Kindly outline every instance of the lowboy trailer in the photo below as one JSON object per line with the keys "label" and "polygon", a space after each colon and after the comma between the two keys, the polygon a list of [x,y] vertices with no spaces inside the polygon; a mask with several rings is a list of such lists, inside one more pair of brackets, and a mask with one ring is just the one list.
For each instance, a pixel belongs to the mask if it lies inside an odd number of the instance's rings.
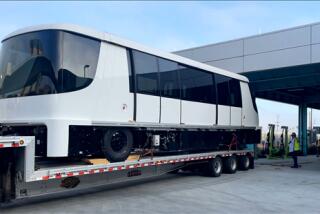
{"label": "lowboy trailer", "polygon": [[145,157],[134,160],[104,164],[89,165],[82,162],[69,162],[43,163],[36,161],[35,150],[35,138],[32,136],[4,136],[0,138],[0,205],[5,206],[18,202],[25,199],[36,198],[42,199],[41,196],[56,195],[75,192],[80,190],[85,191],[94,187],[106,186],[106,185],[148,178],[154,176],[158,176],[170,172],[197,166],[202,167],[209,176],[216,177],[220,176],[222,169],[229,173],[235,173],[237,169],[246,170],[250,168],[254,168],[254,158],[252,150],[240,150],[218,151],[202,153],[177,155],[154,157]]}

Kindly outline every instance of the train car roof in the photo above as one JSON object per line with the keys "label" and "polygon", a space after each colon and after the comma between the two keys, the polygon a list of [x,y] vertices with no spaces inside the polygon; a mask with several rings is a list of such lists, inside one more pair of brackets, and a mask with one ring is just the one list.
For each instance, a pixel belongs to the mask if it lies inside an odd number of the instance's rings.
{"label": "train car roof", "polygon": [[59,30],[76,33],[82,35],[83,35],[107,42],[134,49],[164,58],[179,62],[180,63],[199,68],[205,70],[213,72],[219,74],[231,77],[248,83],[248,79],[244,76],[222,69],[208,65],[207,64],[192,60],[172,53],[166,52],[151,48],[145,46],[113,35],[109,33],[102,32],[80,26],[67,24],[47,24],[45,25],[40,25],[27,27],[13,32],[6,36],[3,40],[4,41],[12,37],[23,34],[36,31],[47,30]]}

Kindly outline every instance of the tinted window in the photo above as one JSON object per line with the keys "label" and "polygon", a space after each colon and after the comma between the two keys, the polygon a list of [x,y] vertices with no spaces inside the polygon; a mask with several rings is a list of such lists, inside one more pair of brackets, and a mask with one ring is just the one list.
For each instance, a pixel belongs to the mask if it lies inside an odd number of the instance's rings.
{"label": "tinted window", "polygon": [[132,67],[132,59],[131,50],[129,49],[126,50],[127,54],[126,53],[127,57],[128,66],[129,76],[129,84],[130,92],[134,92],[135,91],[134,88],[135,83],[134,82],[134,75]]}
{"label": "tinted window", "polygon": [[255,111],[258,112],[258,111],[256,103],[256,99],[252,85],[249,84],[249,87],[252,101]]}
{"label": "tinted window", "polygon": [[159,62],[160,80],[160,88],[161,96],[180,99],[180,91],[178,75],[178,64],[174,62],[167,60],[159,58]]}
{"label": "tinted window", "polygon": [[33,32],[20,35],[5,40],[2,45],[0,63],[0,98],[4,98],[26,96],[59,93],[78,90],[87,86],[91,83],[94,77],[98,60],[100,45],[99,41],[66,32],[54,30],[45,30],[43,31]]}
{"label": "tinted window", "polygon": [[71,91],[85,87],[90,84],[93,80],[96,71],[97,63],[99,55],[99,51],[100,44],[98,41],[89,39],[85,37],[78,36],[70,33],[65,32],[63,35],[63,59],[62,64],[63,69],[59,69],[58,76],[59,82],[62,82],[64,92]]}
{"label": "tinted window", "polygon": [[196,69],[193,68],[181,67],[180,71],[181,89],[181,98],[187,100],[208,103],[215,103],[215,94],[214,87],[213,82],[214,84],[213,74]]}
{"label": "tinted window", "polygon": [[137,51],[133,50],[132,52],[134,68],[136,76],[136,83],[137,91],[138,93],[142,93],[154,95],[159,95],[159,89],[158,82],[159,84],[158,75],[158,65],[157,58],[154,56]]}
{"label": "tinted window", "polygon": [[216,74],[216,80],[218,96],[218,104],[221,105],[230,105],[230,99],[229,84],[230,78],[228,77]]}
{"label": "tinted window", "polygon": [[241,94],[240,84],[239,80],[233,79],[232,78],[229,82],[230,96],[230,102],[231,106],[240,107],[242,107],[242,103]]}

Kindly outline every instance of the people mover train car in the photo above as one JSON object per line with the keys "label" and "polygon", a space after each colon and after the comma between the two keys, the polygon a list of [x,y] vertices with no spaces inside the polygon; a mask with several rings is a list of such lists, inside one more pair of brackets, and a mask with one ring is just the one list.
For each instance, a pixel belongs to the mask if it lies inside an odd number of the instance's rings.
{"label": "people mover train car", "polygon": [[105,155],[108,160],[114,162],[125,160],[132,151],[154,148],[156,154],[174,154],[221,150],[235,142],[238,149],[246,145],[260,143],[260,130],[258,126],[258,116],[254,98],[250,91],[246,77],[172,54],[159,51],[104,33],[76,26],[62,24],[31,27],[19,30],[5,37],[2,43],[0,63],[0,113],[1,135],[36,136],[36,155],[42,157],[61,157],[76,158]]}

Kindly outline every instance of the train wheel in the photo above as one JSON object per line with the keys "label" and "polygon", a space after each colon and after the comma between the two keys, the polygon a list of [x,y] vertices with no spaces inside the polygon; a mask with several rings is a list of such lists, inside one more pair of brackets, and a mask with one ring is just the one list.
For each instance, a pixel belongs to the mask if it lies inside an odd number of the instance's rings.
{"label": "train wheel", "polygon": [[235,156],[229,156],[231,157],[226,157],[224,163],[224,168],[226,173],[232,174],[236,172],[237,170],[237,160]]}
{"label": "train wheel", "polygon": [[118,162],[125,161],[128,157],[132,149],[133,145],[133,137],[131,131],[126,129],[109,129],[105,134],[103,138],[102,146],[102,150],[104,154],[108,161],[113,162]]}

